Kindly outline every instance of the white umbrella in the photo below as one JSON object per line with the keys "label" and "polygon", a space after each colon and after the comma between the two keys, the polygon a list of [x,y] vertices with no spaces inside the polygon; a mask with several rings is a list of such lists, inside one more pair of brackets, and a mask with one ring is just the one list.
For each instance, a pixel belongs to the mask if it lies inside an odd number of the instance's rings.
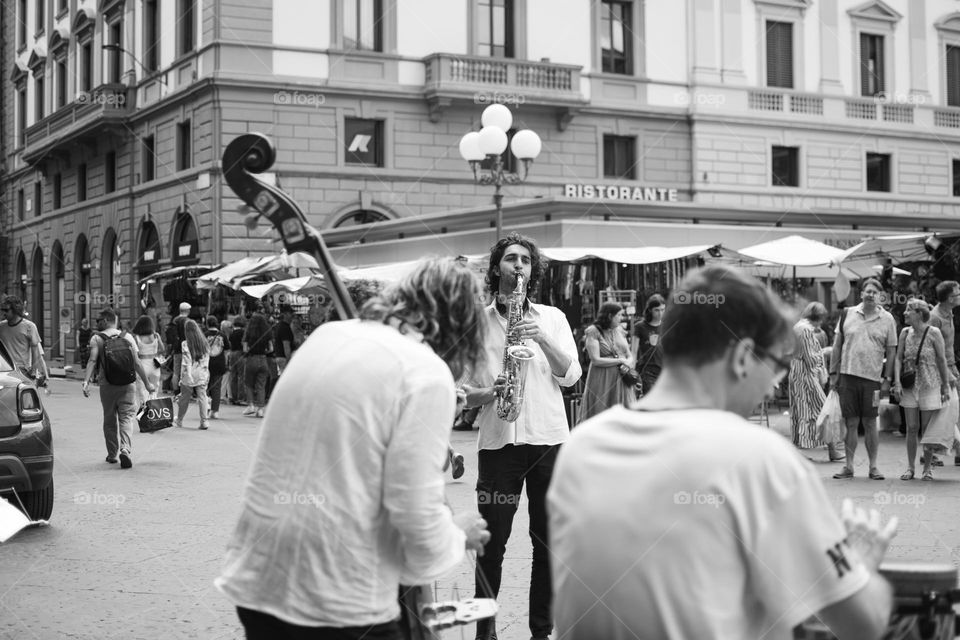
{"label": "white umbrella", "polygon": [[813,240],[797,235],[792,235],[738,250],[738,252],[761,261],[794,267],[827,265],[840,262],[839,257],[844,254],[844,250]]}

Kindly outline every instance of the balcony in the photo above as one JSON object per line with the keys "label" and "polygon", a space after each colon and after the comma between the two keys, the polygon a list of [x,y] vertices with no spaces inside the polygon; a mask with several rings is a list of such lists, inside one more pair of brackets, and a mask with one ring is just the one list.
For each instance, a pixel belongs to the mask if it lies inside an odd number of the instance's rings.
{"label": "balcony", "polygon": [[522,60],[446,54],[440,53],[424,57],[425,69],[424,95],[429,104],[431,121],[436,122],[440,120],[443,110],[458,102],[486,105],[495,102],[511,105],[530,104],[557,108],[558,128],[564,129],[578,109],[587,103],[580,90],[580,66],[554,63],[545,61],[537,62]]}
{"label": "balcony", "polygon": [[96,137],[106,131],[112,130],[125,123],[135,108],[136,89],[123,84],[103,84],[88,92],[79,93],[73,102],[62,107],[26,129],[22,158],[29,163],[34,163],[67,144]]}

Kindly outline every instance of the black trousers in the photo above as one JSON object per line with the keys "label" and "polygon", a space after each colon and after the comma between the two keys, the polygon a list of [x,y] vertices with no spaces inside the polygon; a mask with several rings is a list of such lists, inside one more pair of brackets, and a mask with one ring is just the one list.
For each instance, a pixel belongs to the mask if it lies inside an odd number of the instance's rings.
{"label": "black trousers", "polygon": [[240,607],[237,607],[238,615],[245,631],[247,640],[403,640],[397,621],[378,625],[358,627],[307,627],[290,624],[269,614]]}
{"label": "black trousers", "polygon": [[[560,445],[509,445],[497,450],[479,450],[478,471],[478,505],[481,516],[487,521],[491,537],[484,550],[484,555],[477,560],[476,597],[492,597],[486,592],[479,574],[483,573],[492,588],[494,598],[498,595],[501,582],[503,558],[524,483],[528,501],[529,533],[533,547],[533,557],[529,597],[529,628],[534,637],[547,637],[553,630],[551,610],[552,587],[548,546],[548,524],[546,508],[546,496]],[[480,621],[477,628],[477,636],[481,637],[490,630],[490,621]]]}

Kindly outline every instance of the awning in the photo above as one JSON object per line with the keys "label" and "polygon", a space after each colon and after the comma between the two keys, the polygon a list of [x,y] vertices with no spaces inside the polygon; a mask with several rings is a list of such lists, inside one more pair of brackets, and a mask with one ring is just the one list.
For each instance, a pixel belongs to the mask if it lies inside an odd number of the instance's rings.
{"label": "awning", "polygon": [[250,296],[259,299],[265,296],[282,291],[294,293],[311,289],[326,289],[325,281],[323,277],[318,275],[310,275],[301,277],[277,281],[265,284],[242,286],[241,291]]}
{"label": "awning", "polygon": [[869,238],[863,242],[843,252],[837,261],[845,265],[856,262],[869,262],[873,264],[880,260],[890,258],[899,263],[906,262],[927,261],[931,259],[931,255],[925,245],[928,239],[937,244],[941,238],[956,238],[959,234],[916,234],[885,236]]}
{"label": "awning", "polygon": [[178,266],[155,272],[145,277],[138,280],[136,284],[142,284],[146,282],[176,277],[185,272],[194,271],[201,271],[205,270],[210,271],[217,269],[223,266],[221,263],[216,265],[196,265]]}
{"label": "awning", "polygon": [[540,252],[550,260],[565,262],[575,262],[591,259],[598,259],[625,264],[647,264],[670,261],[702,253],[711,250],[717,245],[692,245],[694,246],[666,247],[646,246],[642,247],[596,248],[573,247],[567,248],[542,248]]}
{"label": "awning", "polygon": [[289,254],[283,253],[279,255],[258,257],[246,257],[207,274],[198,279],[197,284],[198,289],[212,289],[220,285],[226,286],[238,290],[243,282],[257,276],[266,276],[279,279],[287,276],[286,270],[303,268],[315,270],[319,269],[317,262],[310,255],[299,253]]}
{"label": "awning", "polygon": [[796,234],[786,237],[739,249],[739,253],[763,262],[791,266],[805,266],[810,267],[840,262],[839,258],[846,251]]}

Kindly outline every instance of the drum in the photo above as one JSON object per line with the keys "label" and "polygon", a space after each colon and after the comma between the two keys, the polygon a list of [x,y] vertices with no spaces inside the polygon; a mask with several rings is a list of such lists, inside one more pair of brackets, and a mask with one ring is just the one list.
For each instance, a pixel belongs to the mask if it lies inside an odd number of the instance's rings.
{"label": "drum", "polygon": [[[957,588],[957,569],[951,564],[898,561],[881,564],[880,571],[892,585],[894,592],[894,606],[884,640],[949,640],[957,637],[957,618],[953,606],[960,601],[960,592]],[[801,640],[837,640],[828,628],[814,617],[795,628],[794,638]]]}

